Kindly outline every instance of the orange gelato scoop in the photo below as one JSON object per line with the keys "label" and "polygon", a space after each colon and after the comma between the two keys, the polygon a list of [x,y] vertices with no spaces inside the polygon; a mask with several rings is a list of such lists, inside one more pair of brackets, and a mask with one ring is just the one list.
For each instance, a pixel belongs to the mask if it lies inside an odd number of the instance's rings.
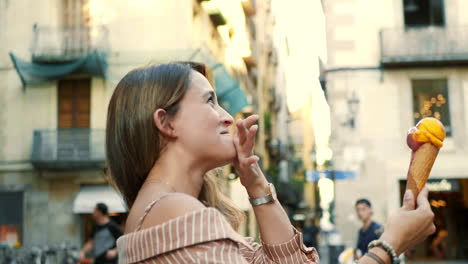
{"label": "orange gelato scoop", "polygon": [[419,147],[425,143],[432,143],[436,147],[440,149],[443,145],[443,141],[446,135],[445,128],[441,122],[437,119],[433,118],[425,118],[420,120],[416,126],[412,128],[408,131],[407,142],[408,146],[415,152]]}
{"label": "orange gelato scoop", "polygon": [[440,149],[443,145],[443,141],[446,135],[445,129],[442,123],[438,119],[432,118],[424,118],[414,127],[408,131],[407,140],[408,145],[412,150],[411,160],[407,178],[407,189],[411,189],[416,197],[424,186],[430,174],[430,172]]}

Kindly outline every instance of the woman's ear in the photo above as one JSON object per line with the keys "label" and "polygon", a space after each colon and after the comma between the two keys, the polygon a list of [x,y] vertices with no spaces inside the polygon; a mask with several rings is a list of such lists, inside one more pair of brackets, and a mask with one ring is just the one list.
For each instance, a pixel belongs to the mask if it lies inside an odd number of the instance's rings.
{"label": "woman's ear", "polygon": [[176,134],[174,129],[171,124],[170,119],[167,113],[164,109],[158,108],[153,114],[153,119],[154,123],[158,129],[163,135],[171,138],[175,138]]}

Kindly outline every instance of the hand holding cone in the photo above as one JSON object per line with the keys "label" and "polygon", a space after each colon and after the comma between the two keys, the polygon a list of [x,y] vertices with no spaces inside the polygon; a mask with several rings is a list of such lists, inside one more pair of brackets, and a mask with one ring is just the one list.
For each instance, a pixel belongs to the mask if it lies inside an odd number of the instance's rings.
{"label": "hand holding cone", "polygon": [[443,146],[443,141],[446,135],[444,126],[438,119],[432,118],[424,118],[414,127],[408,131],[407,142],[408,146],[412,149],[411,161],[407,177],[407,184],[406,189],[411,189],[413,192],[415,198],[425,185],[440,148]]}

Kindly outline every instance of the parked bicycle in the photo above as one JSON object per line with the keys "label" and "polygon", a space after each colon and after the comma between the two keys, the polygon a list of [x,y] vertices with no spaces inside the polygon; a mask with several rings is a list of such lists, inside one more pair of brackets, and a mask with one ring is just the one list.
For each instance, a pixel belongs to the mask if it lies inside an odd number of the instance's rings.
{"label": "parked bicycle", "polygon": [[28,249],[24,248],[17,248],[4,244],[0,244],[0,264],[77,264],[92,263],[92,260],[79,261],[79,249],[66,240],[59,246],[55,247],[51,247],[47,245],[43,246],[34,246]]}

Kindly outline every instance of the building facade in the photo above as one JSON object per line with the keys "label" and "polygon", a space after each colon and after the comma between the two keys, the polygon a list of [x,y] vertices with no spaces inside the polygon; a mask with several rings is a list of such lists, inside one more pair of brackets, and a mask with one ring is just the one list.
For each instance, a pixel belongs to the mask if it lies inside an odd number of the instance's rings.
{"label": "building facade", "polygon": [[468,31],[466,27],[467,17],[463,14],[468,7],[468,2],[461,0],[391,0],[379,1],[328,0],[323,1],[327,24],[327,38],[328,60],[325,66],[325,76],[328,99],[331,108],[333,160],[334,168],[357,172],[357,179],[336,181],[336,198],[335,202],[336,226],[347,246],[356,246],[357,230],[361,225],[355,216],[354,203],[358,198],[367,197],[373,204],[375,220],[384,222],[390,213],[400,206],[410,159],[410,151],[406,144],[406,131],[424,117],[432,116],[442,121],[447,129],[447,137],[432,171],[428,186],[430,190],[429,199],[436,216],[435,223],[438,229],[436,234],[406,255],[407,261],[466,261],[468,257],[467,217],[468,207],[468,143],[467,139],[468,133],[468,50],[465,45]]}
{"label": "building facade", "polygon": [[58,245],[67,240],[78,247],[88,237],[92,221],[90,215],[96,202],[107,202],[117,222],[123,221],[126,209],[120,198],[108,184],[105,175],[104,135],[107,104],[118,81],[131,69],[153,63],[188,60],[204,62],[210,67],[221,105],[234,115],[248,105],[252,96],[248,93],[256,88],[247,79],[247,67],[242,58],[250,56],[250,43],[247,36],[246,19],[253,11],[249,1],[206,1],[188,0],[166,1],[100,1],[86,0],[12,1],[0,0],[0,97],[0,202],[2,214],[0,218],[0,243],[13,244],[18,242],[28,247],[35,245]]}

